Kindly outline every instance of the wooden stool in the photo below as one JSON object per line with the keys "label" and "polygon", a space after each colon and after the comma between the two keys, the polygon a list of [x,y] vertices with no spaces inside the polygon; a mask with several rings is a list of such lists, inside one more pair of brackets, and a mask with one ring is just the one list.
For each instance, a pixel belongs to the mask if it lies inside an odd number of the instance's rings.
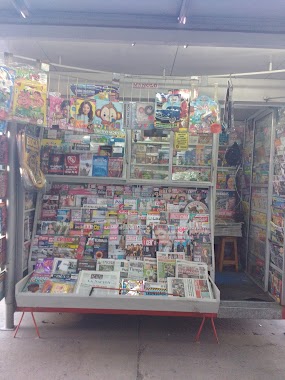
{"label": "wooden stool", "polygon": [[[236,272],[238,272],[238,260],[237,241],[237,237],[222,237],[221,240],[220,244],[219,261],[219,271],[222,272],[224,266],[228,266],[233,265],[235,266]],[[233,252],[234,256],[232,258],[228,259],[225,260],[224,255],[225,257],[225,247],[226,243],[232,243],[233,245]]]}

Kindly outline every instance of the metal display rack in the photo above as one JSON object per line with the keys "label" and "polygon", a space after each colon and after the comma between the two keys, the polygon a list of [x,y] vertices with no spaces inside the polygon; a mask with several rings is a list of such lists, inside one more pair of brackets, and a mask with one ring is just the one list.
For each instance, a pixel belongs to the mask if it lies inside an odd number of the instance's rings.
{"label": "metal display rack", "polygon": [[[274,158],[274,142],[276,119],[275,110],[268,109],[252,117],[253,127],[253,141],[251,165],[250,194],[249,192],[249,219],[247,225],[247,273],[254,282],[266,292],[268,291],[269,257],[269,245],[268,240],[270,236],[271,205],[272,201],[273,166]],[[264,208],[256,207],[255,202],[257,193],[263,198]],[[265,223],[256,222],[260,220]],[[265,238],[260,239],[261,235]]]}

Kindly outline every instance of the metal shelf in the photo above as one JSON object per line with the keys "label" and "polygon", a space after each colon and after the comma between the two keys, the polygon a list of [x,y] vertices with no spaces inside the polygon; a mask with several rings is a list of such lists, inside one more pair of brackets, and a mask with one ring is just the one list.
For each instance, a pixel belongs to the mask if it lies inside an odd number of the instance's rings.
{"label": "metal shelf", "polygon": [[211,169],[211,165],[198,165],[184,164],[186,165],[182,164],[174,164],[171,166],[176,167],[186,167],[201,168],[206,168]]}
{"label": "metal shelf", "polygon": [[157,145],[168,145],[171,143],[169,142],[163,142],[165,141],[161,142],[155,141],[156,142],[148,141],[136,141],[138,142],[134,142],[134,144],[142,144]]}
{"label": "metal shelf", "polygon": [[125,184],[126,182],[126,178],[101,177],[95,177],[89,176],[91,177],[83,176],[76,176],[56,175],[46,175],[46,177],[47,181],[51,182],[62,183],[81,183],[83,182],[88,183],[109,184]]}
{"label": "metal shelf", "polygon": [[24,210],[24,213],[28,213],[36,210],[34,209],[36,208],[30,208],[32,209],[28,209]]}
{"label": "metal shelf", "polygon": [[250,225],[258,228],[266,230],[268,228],[266,226],[258,225],[260,224],[250,223]]}
{"label": "metal shelf", "polygon": [[252,183],[251,185],[252,187],[261,188],[268,188],[269,185],[263,184],[258,184]]}
{"label": "metal shelf", "polygon": [[147,164],[137,163],[131,163],[131,166],[157,166],[168,167],[169,165],[169,163],[165,164],[148,163]]}
{"label": "metal shelf", "polygon": [[263,209],[257,208],[252,207],[252,211],[254,211],[267,214],[267,210]]}
{"label": "metal shelf", "polygon": [[269,266],[271,267],[275,270],[281,274],[283,273],[281,269],[274,264],[270,262]]}

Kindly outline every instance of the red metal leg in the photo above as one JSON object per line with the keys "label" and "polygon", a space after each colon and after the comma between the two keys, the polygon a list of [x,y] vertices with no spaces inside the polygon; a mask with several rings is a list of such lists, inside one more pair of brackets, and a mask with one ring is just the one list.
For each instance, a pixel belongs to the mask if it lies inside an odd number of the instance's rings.
{"label": "red metal leg", "polygon": [[203,318],[197,334],[195,338],[195,342],[199,342],[200,337],[205,321],[206,317],[204,316]]}
{"label": "red metal leg", "polygon": [[32,311],[31,313],[35,327],[37,334],[38,337],[40,338],[39,330],[33,313]]}
{"label": "red metal leg", "polygon": [[211,317],[211,322],[215,337],[218,344],[219,344],[219,341],[215,325],[214,319],[215,318]]}
{"label": "red metal leg", "polygon": [[22,312],[22,314],[19,322],[17,326],[14,334],[14,339],[16,336],[18,331],[23,319],[23,317],[25,313],[26,312]]}

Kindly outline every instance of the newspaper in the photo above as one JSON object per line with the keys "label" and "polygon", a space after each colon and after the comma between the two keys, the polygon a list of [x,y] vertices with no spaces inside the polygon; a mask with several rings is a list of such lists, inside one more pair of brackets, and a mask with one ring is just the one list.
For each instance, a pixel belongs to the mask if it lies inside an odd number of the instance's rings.
{"label": "newspaper", "polygon": [[110,259],[99,259],[97,260],[96,269],[97,271],[101,271],[105,272],[108,271],[112,271],[119,272],[121,278],[125,278],[128,276],[129,262],[128,260]]}
{"label": "newspaper", "polygon": [[175,272],[176,277],[181,278],[187,278],[204,279],[208,279],[208,269],[207,265],[203,263],[199,263],[183,260],[176,260],[176,274]]}
{"label": "newspaper", "polygon": [[[84,296],[89,296],[92,291],[92,296],[100,295],[118,295],[119,291],[120,279],[120,272],[116,272],[90,271],[82,270],[79,275],[75,291],[75,293]],[[97,287],[95,288],[92,289],[92,287]]]}
{"label": "newspaper", "polygon": [[213,299],[213,295],[211,285],[209,280],[205,279],[183,278],[167,278],[168,292],[169,295],[194,299]]}

